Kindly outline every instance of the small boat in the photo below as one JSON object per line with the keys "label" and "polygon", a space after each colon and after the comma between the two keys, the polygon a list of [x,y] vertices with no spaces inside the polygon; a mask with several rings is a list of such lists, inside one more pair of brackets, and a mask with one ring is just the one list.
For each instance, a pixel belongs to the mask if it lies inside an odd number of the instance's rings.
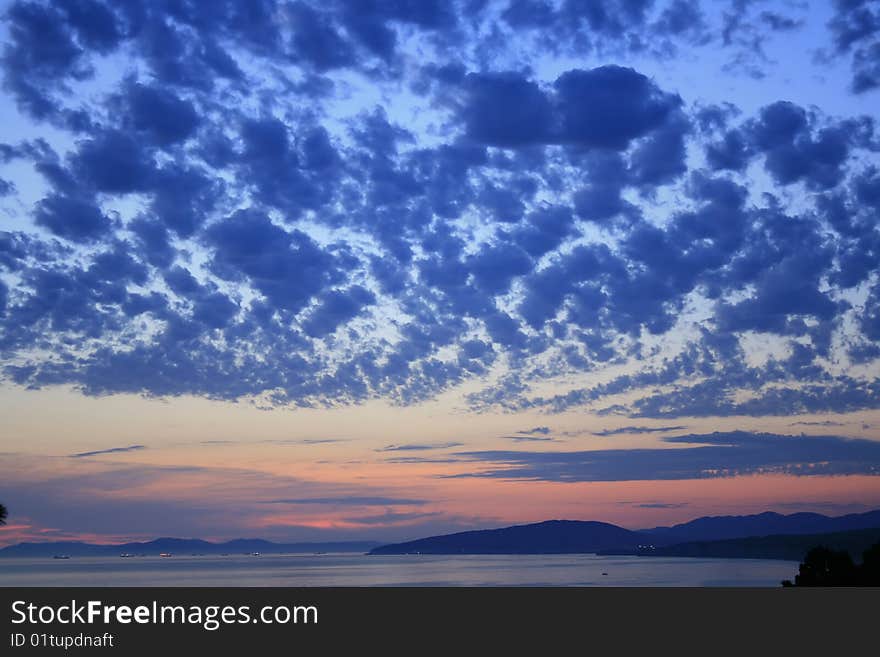
{"label": "small boat", "polygon": [[70,559],[70,556],[68,555],[55,555],[54,554],[53,559],[58,559],[65,560]]}
{"label": "small boat", "polygon": [[128,553],[122,553],[118,556],[120,556],[120,558],[130,558],[135,556],[134,554]]}
{"label": "small boat", "polygon": [[253,552],[249,554],[252,556],[261,556],[261,553],[259,552]]}
{"label": "small boat", "polygon": [[170,553],[166,553],[164,552],[159,554],[159,557],[170,557],[173,555]]}

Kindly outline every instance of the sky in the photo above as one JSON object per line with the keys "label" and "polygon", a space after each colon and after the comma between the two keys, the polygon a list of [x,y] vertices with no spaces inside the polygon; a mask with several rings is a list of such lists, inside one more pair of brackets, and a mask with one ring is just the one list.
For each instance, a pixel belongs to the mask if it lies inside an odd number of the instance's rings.
{"label": "sky", "polygon": [[814,511],[835,515],[880,508],[880,2],[869,0],[386,0],[216,0],[60,0],[0,2],[0,501],[10,509],[0,545],[27,540],[144,541],[158,536],[383,541],[557,518],[601,520],[639,529],[706,515]]}

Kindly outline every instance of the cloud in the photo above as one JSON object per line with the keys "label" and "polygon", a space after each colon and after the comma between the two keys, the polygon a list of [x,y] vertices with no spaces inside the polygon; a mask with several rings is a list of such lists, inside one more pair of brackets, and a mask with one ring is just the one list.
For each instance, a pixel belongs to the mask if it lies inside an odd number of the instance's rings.
{"label": "cloud", "polygon": [[93,451],[77,453],[69,455],[70,458],[79,458],[90,457],[105,454],[128,452],[146,449],[146,446],[142,445],[132,445],[125,447],[116,447]]}
{"label": "cloud", "polygon": [[699,479],[729,477],[754,474],[783,474],[799,476],[822,475],[880,475],[880,442],[831,436],[789,436],[773,434],[757,434],[740,431],[664,438],[664,442],[680,448],[627,449],[563,452],[496,451],[460,452],[454,455],[469,462],[490,464],[480,472],[450,476],[500,479],[568,482]]}
{"label": "cloud", "polygon": [[456,442],[437,442],[435,443],[416,443],[410,444],[388,445],[382,448],[375,450],[381,452],[414,451],[424,451],[460,447],[464,443]]}
{"label": "cloud", "polygon": [[620,502],[620,504],[627,505],[637,508],[658,509],[674,509],[683,508],[689,506],[688,502],[677,503],[653,502]]}
{"label": "cloud", "polygon": [[82,143],[72,158],[71,168],[79,174],[82,183],[96,191],[113,194],[122,194],[148,191],[156,182],[157,170],[152,155],[135,136],[120,129],[109,129],[94,133],[92,138]]}
{"label": "cloud", "polygon": [[877,89],[880,85],[880,69],[878,69],[876,56],[880,47],[880,11],[869,2],[862,0],[856,0],[852,2],[835,2],[834,7],[834,14],[828,25],[834,38],[835,54],[840,55],[852,54],[851,64],[853,73],[851,88],[854,93],[861,94]]}
{"label": "cloud", "polygon": [[[468,137],[475,141],[498,146],[513,147],[552,142],[553,138],[554,109],[551,101],[539,86],[516,73],[472,75],[467,80],[468,100],[463,113],[463,119]],[[515,106],[516,112],[502,110]]]}
{"label": "cloud", "polygon": [[349,496],[340,495],[332,497],[319,497],[267,500],[260,503],[269,504],[316,505],[353,506],[414,506],[427,504],[427,500],[373,496],[359,496],[355,495]]}
{"label": "cloud", "polygon": [[425,463],[440,464],[459,463],[463,460],[458,456],[442,457],[401,456],[403,457],[390,457],[384,460],[386,463],[407,464],[427,464]]}
{"label": "cloud", "polygon": [[[49,528],[72,536],[93,535],[123,536],[131,540],[150,540],[160,536],[198,536],[219,540],[256,536],[282,542],[361,539],[389,540],[406,536],[386,528],[368,512],[377,507],[388,509],[425,506],[426,500],[396,496],[374,487],[355,487],[332,482],[320,482],[240,468],[137,464],[98,459],[76,458],[60,471],[44,457],[6,454],[0,472],[0,496],[18,518],[28,518],[34,527]],[[459,519],[438,516],[429,533],[444,533],[459,525]],[[339,522],[339,526],[325,529],[328,518]],[[303,501],[295,510],[283,500]],[[355,523],[362,507],[365,523]]]}
{"label": "cloud", "polygon": [[592,432],[592,435],[599,436],[608,436],[624,434],[638,434],[661,433],[685,430],[688,427],[681,425],[675,425],[673,426],[662,426],[658,427],[644,426],[627,426],[611,429],[607,429],[596,432]]}
{"label": "cloud", "polygon": [[10,40],[2,57],[6,83],[22,109],[37,118],[46,118],[58,112],[58,108],[52,96],[62,81],[68,78],[87,78],[90,73],[88,66],[83,63],[84,51],[74,41],[72,32],[57,9],[33,3],[16,3],[9,8],[7,18]]}
{"label": "cloud", "polygon": [[515,432],[523,435],[540,435],[545,436],[551,433],[551,429],[546,426],[539,426],[526,430],[522,430]]}
{"label": "cloud", "polygon": [[505,439],[517,442],[553,442],[557,440],[553,438],[548,436],[513,435],[515,436],[504,436]]}
{"label": "cloud", "polygon": [[824,420],[822,421],[801,421],[790,423],[789,427],[790,426],[810,426],[833,427],[840,427],[848,425],[846,422],[841,422],[829,420]]}
{"label": "cloud", "polygon": [[614,66],[606,66],[588,70],[570,70],[556,79],[550,93],[516,73],[470,74],[465,83],[468,97],[461,115],[468,137],[477,142],[500,147],[520,147],[539,144],[563,144],[587,148],[623,150],[635,139],[644,136],[661,127],[672,117],[681,102],[677,97],[662,92],[645,76],[629,68]]}
{"label": "cloud", "polygon": [[354,52],[350,45],[340,34],[326,16],[302,2],[293,2],[288,9],[295,27],[293,34],[294,58],[306,61],[318,71],[322,72],[331,69],[351,66],[354,62]]}
{"label": "cloud", "polygon": [[316,308],[304,324],[304,332],[313,337],[323,337],[334,331],[341,325],[353,319],[362,312],[364,308],[375,303],[376,299],[375,295],[361,286],[355,286],[345,291],[331,291],[321,300],[321,305]]}
{"label": "cloud", "polygon": [[181,99],[169,90],[154,86],[147,86],[134,82],[125,92],[125,98],[128,105],[133,129],[146,136],[159,146],[165,147],[184,141],[193,135],[201,120],[191,102]]}
{"label": "cloud", "polygon": [[[167,12],[149,3],[13,2],[2,20],[9,37],[0,57],[5,88],[21,114],[23,140],[0,145],[0,201],[20,219],[0,237],[0,344],[5,382],[28,387],[67,385],[88,394],[190,395],[269,406],[333,407],[375,400],[411,406],[468,384],[466,403],[476,409],[616,411],[634,417],[763,415],[876,408],[880,294],[876,285],[877,120],[846,106],[777,99],[769,81],[743,81],[764,104],[745,112],[716,84],[704,100],[678,69],[682,53],[707,54],[704,76],[774,73],[763,44],[800,26],[807,14],[744,2],[713,12],[705,2],[510,2],[497,9],[441,2],[348,4],[233,0],[217,6],[207,21],[185,5]],[[861,94],[870,92],[877,12],[865,3],[837,3],[827,30],[826,58],[848,57]],[[646,65],[571,68],[585,57]],[[846,361],[860,366],[843,375],[830,364]],[[748,341],[767,342],[757,363]],[[809,19],[800,37],[820,38]],[[587,376],[598,384],[557,386]],[[715,71],[719,57],[736,65]]]}
{"label": "cloud", "polygon": [[304,444],[310,445],[321,444],[328,444],[344,442],[348,442],[348,439],[303,439],[297,442]]}
{"label": "cloud", "polygon": [[636,404],[635,416],[652,418],[690,416],[725,416],[748,415],[752,416],[793,415],[808,413],[844,413],[871,406],[868,399],[880,391],[877,381],[867,383],[841,376],[838,380],[799,388],[770,387],[739,403],[725,398],[724,383],[708,382],[675,392],[654,394],[642,398]]}
{"label": "cloud", "polygon": [[216,248],[212,268],[217,275],[228,280],[248,280],[278,308],[297,311],[304,307],[312,297],[323,290],[326,285],[340,279],[340,273],[336,270],[333,256],[324,251],[307,234],[296,230],[289,232],[273,223],[266,215],[252,211],[240,211],[211,226],[208,232],[208,240]]}
{"label": "cloud", "polygon": [[106,237],[111,232],[112,220],[103,213],[95,203],[87,199],[57,195],[45,197],[38,205],[34,215],[34,222],[45,227],[58,236],[69,239],[75,242],[91,242],[98,241]]}
{"label": "cloud", "polygon": [[359,525],[386,525],[424,519],[441,515],[440,512],[421,512],[401,513],[388,511],[382,514],[369,516],[361,516],[345,518],[345,521],[351,523]]}

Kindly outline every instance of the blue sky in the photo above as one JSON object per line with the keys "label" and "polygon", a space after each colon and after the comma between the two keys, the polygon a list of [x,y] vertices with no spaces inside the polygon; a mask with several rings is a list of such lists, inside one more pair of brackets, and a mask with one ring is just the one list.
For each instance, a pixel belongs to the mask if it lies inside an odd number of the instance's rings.
{"label": "blue sky", "polygon": [[[179,415],[201,445],[285,440],[277,420],[241,420],[257,434],[207,431],[208,417],[245,406],[288,418],[290,440],[314,440],[300,462],[341,466],[364,456],[413,471],[404,478],[495,478],[597,481],[703,478],[701,474],[801,476],[866,476],[845,503],[875,499],[880,388],[880,256],[877,100],[880,83],[880,9],[877,2],[614,0],[223,2],[4,2],[0,139],[0,393],[13,430],[4,441],[11,459],[59,458],[156,468],[149,455],[178,443],[175,429],[109,431],[119,400],[131,400],[133,417]],[[572,436],[620,437],[621,445],[588,444],[602,454],[586,466]],[[161,467],[203,468],[223,450],[216,446],[211,456],[164,455]],[[748,438],[669,441],[670,431],[705,436],[715,429],[748,431]],[[754,436],[824,435],[816,444],[784,441],[755,449]],[[411,512],[389,506],[388,525],[410,527]],[[391,500],[384,490],[348,490],[353,500]],[[28,515],[34,526],[59,524],[49,508]],[[34,416],[40,408],[58,408],[56,430]],[[693,472],[669,456],[674,448],[698,460]],[[395,427],[361,439],[359,426]],[[432,463],[466,472],[424,471]],[[462,436],[462,417],[480,429]],[[407,417],[408,438],[395,432]],[[502,436],[517,452],[498,449]],[[422,499],[403,489],[399,500]],[[478,521],[459,514],[448,523]]]}

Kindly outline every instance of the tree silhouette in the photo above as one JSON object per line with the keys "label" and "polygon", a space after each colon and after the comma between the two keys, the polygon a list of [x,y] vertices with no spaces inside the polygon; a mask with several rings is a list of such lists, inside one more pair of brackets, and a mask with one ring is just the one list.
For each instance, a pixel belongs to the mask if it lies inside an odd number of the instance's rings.
{"label": "tree silhouette", "polygon": [[880,542],[878,542],[863,553],[863,562],[861,568],[863,582],[868,586],[880,586]]}
{"label": "tree silhouette", "polygon": [[794,584],[789,580],[782,581],[783,586],[813,587],[818,586],[880,586],[880,543],[876,543],[864,552],[862,563],[856,566],[848,552],[844,550],[838,551],[822,546],[812,548],[807,554],[799,567],[799,573],[795,577]]}
{"label": "tree silhouette", "polygon": [[0,504],[0,525],[4,525],[7,517],[7,511],[6,507],[2,504]]}
{"label": "tree silhouette", "polygon": [[809,551],[799,569],[799,573],[795,579],[795,584],[801,586],[843,586],[851,584],[855,578],[855,564],[847,551],[837,551],[822,547],[817,547]]}

